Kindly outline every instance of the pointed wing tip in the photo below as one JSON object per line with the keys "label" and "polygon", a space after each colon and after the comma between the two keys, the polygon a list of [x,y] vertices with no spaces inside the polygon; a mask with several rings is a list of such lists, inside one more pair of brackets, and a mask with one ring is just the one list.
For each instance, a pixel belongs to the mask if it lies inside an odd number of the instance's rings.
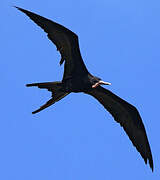
{"label": "pointed wing tip", "polygon": [[26,14],[29,13],[30,13],[30,12],[22,8],[15,6],[13,6],[13,7]]}
{"label": "pointed wing tip", "polygon": [[152,157],[150,160],[149,158],[149,164],[152,171],[153,173],[154,168],[153,161]]}
{"label": "pointed wing tip", "polygon": [[15,8],[19,10],[21,10],[21,8],[17,6],[12,6]]}
{"label": "pointed wing tip", "polygon": [[149,165],[153,173],[154,168],[152,156],[151,157],[143,158],[145,162],[146,166],[149,162]]}

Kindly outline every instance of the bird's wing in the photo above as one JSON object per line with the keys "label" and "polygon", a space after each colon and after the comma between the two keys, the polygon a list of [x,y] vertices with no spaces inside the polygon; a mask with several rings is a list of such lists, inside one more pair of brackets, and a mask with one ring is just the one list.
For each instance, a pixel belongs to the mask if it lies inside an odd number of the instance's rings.
{"label": "bird's wing", "polygon": [[61,64],[65,61],[64,73],[63,78],[64,80],[68,78],[72,77],[73,73],[75,75],[79,73],[83,74],[84,73],[88,73],[88,71],[82,59],[79,47],[78,36],[74,33],[68,29],[61,25],[43,17],[38,15],[34,13],[23,9],[18,7],[16,7],[16,8],[24,13],[39,26],[48,34],[48,38],[56,45],[57,49],[60,53],[61,55],[61,59],[60,64]]}
{"label": "bird's wing", "polygon": [[103,88],[104,87],[98,86],[100,87],[95,88],[89,92],[85,92],[88,94],[92,96],[98,100],[104,107],[106,109],[110,112],[116,121],[122,126],[132,142],[143,158],[146,164],[149,159],[149,163],[153,172],[153,163],[152,156],[149,143],[147,137],[143,122],[141,118],[139,113],[135,107],[125,101],[108,90]]}

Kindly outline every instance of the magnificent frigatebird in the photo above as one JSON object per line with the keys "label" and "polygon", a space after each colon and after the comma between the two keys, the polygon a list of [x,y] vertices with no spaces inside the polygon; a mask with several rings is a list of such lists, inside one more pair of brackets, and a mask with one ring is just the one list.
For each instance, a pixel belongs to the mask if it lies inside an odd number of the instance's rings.
{"label": "magnificent frigatebird", "polygon": [[99,85],[110,85],[110,83],[102,81],[100,78],[96,77],[89,73],[84,63],[80,52],[78,40],[78,36],[70,30],[61,25],[34,13],[23,9],[18,7],[15,7],[24,13],[47,33],[48,38],[56,45],[57,49],[61,55],[60,66],[65,60],[64,68],[64,72],[62,81],[56,82],[51,82],[37,83],[27,84],[26,87],[36,86],[40,88],[44,88],[52,92],[52,98],[48,102],[32,113],[35,114],[48,107],[60,100],[72,92],[82,92],[92,96],[98,100],[104,107],[107,110],[111,113],[115,120],[122,126],[132,142],[141,155],[147,165],[148,160],[150,166],[153,172],[153,162],[152,155],[149,143],[147,137],[144,125],[141,118],[139,113],[135,107],[119,97],[108,90]]}

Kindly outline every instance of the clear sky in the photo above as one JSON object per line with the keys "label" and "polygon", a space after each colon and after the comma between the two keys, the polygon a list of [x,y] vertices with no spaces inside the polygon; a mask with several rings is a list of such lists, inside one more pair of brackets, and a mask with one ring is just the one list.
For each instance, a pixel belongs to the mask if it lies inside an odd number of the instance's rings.
{"label": "clear sky", "polygon": [[[1,57],[0,64],[1,86],[0,90],[1,108],[0,133],[0,179],[5,180],[105,180],[126,179],[133,180],[137,179],[150,180],[155,180],[160,179],[160,148],[159,135],[160,121],[159,117],[160,107],[160,85],[159,81],[160,75],[160,1],[156,0],[152,1],[146,0],[90,0],[61,0],[57,1],[51,0],[29,0],[1,0],[0,11],[0,32],[1,36],[0,41]],[[120,125],[115,122],[110,114],[93,98],[82,93],[76,94],[71,94],[53,106],[35,115],[30,114],[32,112],[49,99],[51,94],[47,91],[36,88],[25,88],[26,83],[62,80],[63,68],[59,66],[60,54],[56,51],[56,47],[48,40],[45,33],[26,16],[11,6],[15,5],[30,10],[55,21],[65,26],[75,32],[79,37],[82,56],[90,72],[113,84],[108,88],[113,92],[137,107],[143,119],[152,151],[155,169],[153,174],[149,166],[145,165],[143,160],[132,144]]]}

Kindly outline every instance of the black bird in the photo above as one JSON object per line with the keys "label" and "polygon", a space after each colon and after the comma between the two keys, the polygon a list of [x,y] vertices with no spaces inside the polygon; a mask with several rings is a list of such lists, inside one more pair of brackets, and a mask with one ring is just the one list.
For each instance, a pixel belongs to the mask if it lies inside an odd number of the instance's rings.
{"label": "black bird", "polygon": [[56,102],[60,100],[72,92],[82,92],[86,94],[90,95],[97,99],[104,107],[107,110],[111,113],[115,120],[122,126],[132,142],[141,155],[147,165],[148,160],[150,166],[153,172],[153,162],[152,155],[149,143],[147,137],[144,125],[141,118],[139,113],[135,107],[114,94],[108,90],[99,85],[110,85],[110,83],[102,81],[100,78],[96,77],[89,73],[84,63],[80,52],[78,40],[78,36],[74,33],[68,29],[61,25],[43,17],[31,12],[18,7],[15,7],[24,13],[47,33],[48,38],[56,45],[57,49],[61,55],[60,66],[65,60],[64,67],[64,72],[62,81],[56,82],[51,82],[37,83],[27,84],[26,87],[36,86],[40,88],[48,89],[52,94],[52,98],[48,102],[32,113],[34,114],[50,106]]}

